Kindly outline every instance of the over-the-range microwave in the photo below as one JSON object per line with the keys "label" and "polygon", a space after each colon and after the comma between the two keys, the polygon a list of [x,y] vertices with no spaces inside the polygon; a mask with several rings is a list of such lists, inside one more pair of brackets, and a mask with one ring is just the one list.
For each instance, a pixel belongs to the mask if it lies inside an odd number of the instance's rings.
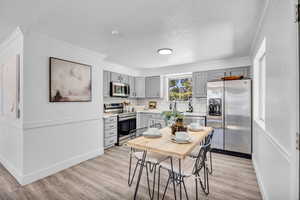
{"label": "over-the-range microwave", "polygon": [[116,82],[110,82],[110,96],[113,97],[128,97],[130,93],[130,88],[128,84]]}

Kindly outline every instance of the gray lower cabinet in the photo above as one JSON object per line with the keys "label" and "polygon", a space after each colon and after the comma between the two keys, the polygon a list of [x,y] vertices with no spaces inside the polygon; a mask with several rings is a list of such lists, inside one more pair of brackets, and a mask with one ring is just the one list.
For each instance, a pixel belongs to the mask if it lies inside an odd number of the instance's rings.
{"label": "gray lower cabinet", "polygon": [[113,117],[104,118],[104,149],[114,146],[116,142],[117,144],[117,116],[111,116]]}
{"label": "gray lower cabinet", "polygon": [[146,77],[146,97],[149,98],[160,98],[161,90],[161,80],[160,76],[154,76],[150,77]]}
{"label": "gray lower cabinet", "polygon": [[111,76],[109,71],[103,71],[103,96],[105,97],[109,97],[110,95],[110,76]]}
{"label": "gray lower cabinet", "polygon": [[166,126],[165,121],[163,117],[160,113],[139,113],[138,116],[138,128],[148,127],[155,124],[160,124],[162,128]]}
{"label": "gray lower cabinet", "polygon": [[207,77],[208,75],[206,71],[202,71],[204,72],[195,72],[193,73],[192,82],[192,94],[194,98],[205,98],[207,95],[207,85],[206,87],[207,81]]}
{"label": "gray lower cabinet", "polygon": [[146,87],[145,86],[145,77],[135,77],[135,97],[138,98],[145,98],[146,93],[145,92]]}

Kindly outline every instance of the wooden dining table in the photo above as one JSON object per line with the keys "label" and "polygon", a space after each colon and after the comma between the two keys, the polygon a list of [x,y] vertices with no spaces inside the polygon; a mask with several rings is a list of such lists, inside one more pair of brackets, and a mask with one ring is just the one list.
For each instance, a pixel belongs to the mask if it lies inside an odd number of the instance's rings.
{"label": "wooden dining table", "polygon": [[[140,166],[134,195],[134,199],[136,199],[143,170],[143,168],[146,158],[148,152],[156,153],[178,159],[179,174],[181,175],[181,160],[186,158],[193,150],[195,147],[205,140],[205,139],[213,129],[210,127],[206,127],[200,131],[187,131],[190,135],[192,139],[190,143],[184,144],[179,144],[173,141],[172,142],[172,137],[171,130],[168,126],[159,130],[163,136],[156,138],[152,138],[141,136],[126,142],[126,145],[135,149],[142,150],[143,154]],[[182,194],[181,183],[180,186],[180,199],[182,199]],[[175,181],[173,181],[174,186],[175,188]],[[172,165],[172,170],[174,174],[174,172]],[[175,200],[176,200],[176,193],[175,195]]]}

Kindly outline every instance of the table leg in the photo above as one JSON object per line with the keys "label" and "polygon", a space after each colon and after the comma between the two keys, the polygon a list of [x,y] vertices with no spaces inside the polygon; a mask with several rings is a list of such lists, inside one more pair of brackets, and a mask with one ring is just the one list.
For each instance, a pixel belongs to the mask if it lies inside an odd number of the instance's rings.
{"label": "table leg", "polygon": [[140,165],[139,173],[136,186],[134,196],[134,200],[138,199],[136,198],[139,187],[140,181],[142,174],[142,173],[144,166],[146,157],[147,151],[144,151],[143,154],[142,159]]}

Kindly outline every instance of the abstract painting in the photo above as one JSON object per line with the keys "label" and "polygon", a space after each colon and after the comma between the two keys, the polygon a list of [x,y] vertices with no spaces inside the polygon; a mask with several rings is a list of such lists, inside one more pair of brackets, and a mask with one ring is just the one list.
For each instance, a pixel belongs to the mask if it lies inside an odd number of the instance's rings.
{"label": "abstract painting", "polygon": [[82,64],[52,57],[50,57],[50,102],[86,102],[91,101],[91,73],[92,67],[89,65]]}
{"label": "abstract painting", "polygon": [[20,74],[19,76],[20,70],[20,55],[15,55],[6,60],[5,63],[0,66],[0,72],[1,104],[1,115],[11,119],[15,119],[20,118],[19,108],[20,94]]}

